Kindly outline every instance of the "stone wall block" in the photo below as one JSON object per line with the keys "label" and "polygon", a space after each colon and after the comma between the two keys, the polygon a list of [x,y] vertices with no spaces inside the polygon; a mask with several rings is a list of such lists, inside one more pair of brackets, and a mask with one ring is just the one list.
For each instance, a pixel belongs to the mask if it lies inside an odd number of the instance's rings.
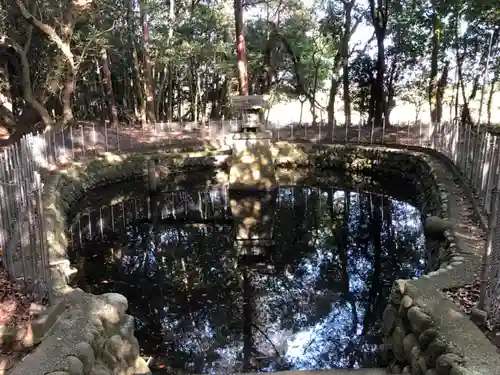
{"label": "stone wall block", "polygon": [[387,305],[383,313],[382,320],[382,330],[384,334],[384,335],[388,336],[392,334],[396,321],[400,318],[399,315],[398,311],[394,306],[390,305]]}
{"label": "stone wall block", "polygon": [[416,337],[413,333],[408,333],[405,337],[403,341],[403,348],[405,356],[405,357],[409,363],[412,357],[412,352],[413,348],[418,346],[418,341]]}
{"label": "stone wall block", "polygon": [[97,358],[98,357],[99,357],[102,352],[104,351],[106,340],[105,338],[97,335],[92,343],[92,347]]}
{"label": "stone wall block", "polygon": [[68,371],[67,372],[71,375],[83,375],[84,373],[84,366],[81,360],[75,356],[68,356],[66,359],[67,363],[67,367]]}
{"label": "stone wall block", "polygon": [[438,337],[438,333],[436,329],[430,328],[420,334],[418,340],[420,346],[422,350],[428,349],[427,348],[432,341]]}
{"label": "stone wall block", "polygon": [[407,295],[404,295],[401,300],[401,303],[399,307],[399,311],[400,316],[407,316],[407,311],[412,307],[414,303],[412,298]]}
{"label": "stone wall block", "polygon": [[125,359],[129,365],[132,365],[135,361],[140,355],[140,346],[138,341],[136,337],[132,336],[125,339],[129,346],[129,349],[125,356]]}
{"label": "stone wall block", "polygon": [[449,375],[451,369],[455,366],[463,365],[465,362],[463,358],[455,354],[451,353],[446,353],[439,356],[436,360],[436,371],[438,375]]}
{"label": "stone wall block", "polygon": [[122,295],[118,293],[107,293],[100,296],[103,298],[110,304],[116,308],[121,316],[125,315],[125,314],[128,309],[128,302],[125,296]]}
{"label": "stone wall block", "polygon": [[121,310],[110,304],[102,303],[98,308],[98,317],[101,319],[105,329],[107,325],[115,325],[120,323],[122,319],[124,314],[121,313]]}
{"label": "stone wall block", "polygon": [[98,363],[94,368],[91,373],[91,375],[114,375],[110,369],[103,364],[102,363]]}
{"label": "stone wall block", "polygon": [[412,371],[412,375],[425,375],[421,373],[421,368],[419,364],[419,360],[421,359],[421,351],[417,341],[412,349],[411,354],[411,363],[410,361]]}
{"label": "stone wall block", "polygon": [[89,343],[85,342],[79,342],[75,347],[75,353],[77,358],[82,362],[83,366],[83,371],[86,375],[90,373],[95,364],[95,355],[92,347]]}
{"label": "stone wall block", "polygon": [[470,370],[464,367],[460,366],[455,366],[450,370],[449,375],[483,375],[478,373]]}
{"label": "stone wall block", "polygon": [[406,290],[406,283],[409,281],[400,279],[395,281],[392,287],[391,293],[391,297],[390,298],[392,303],[398,307],[399,307],[402,298],[405,294]]}
{"label": "stone wall block", "polygon": [[417,362],[420,372],[422,375],[426,375],[428,369],[426,361],[424,357],[420,357]]}
{"label": "stone wall block", "polygon": [[406,361],[405,353],[403,345],[403,342],[406,336],[406,333],[402,327],[398,326],[394,329],[392,336],[392,343],[393,347],[392,348],[395,358],[399,361],[403,363],[407,362]]}
{"label": "stone wall block", "polygon": [[125,338],[130,338],[134,337],[135,325],[135,320],[133,316],[125,314],[120,325],[119,334]]}
{"label": "stone wall block", "polygon": [[92,329],[100,335],[103,335],[105,331],[104,323],[103,323],[102,319],[98,316],[92,316],[91,319]]}
{"label": "stone wall block", "polygon": [[418,306],[412,306],[408,311],[407,315],[412,331],[418,334],[422,333],[427,329],[432,327],[434,324],[433,319]]}
{"label": "stone wall block", "polygon": [[424,352],[424,356],[425,356],[428,367],[433,368],[435,368],[436,364],[436,361],[439,356],[443,354],[447,351],[447,345],[442,341],[438,338],[436,338],[436,339],[432,341]]}
{"label": "stone wall block", "polygon": [[393,362],[388,368],[388,373],[391,374],[400,374],[402,373],[402,369],[400,365],[396,362]]}
{"label": "stone wall block", "polygon": [[138,355],[137,348],[134,344],[136,343],[124,339],[119,335],[114,335],[108,339],[106,343],[105,348],[113,357],[120,361],[124,361],[129,362],[134,359]]}
{"label": "stone wall block", "polygon": [[137,357],[134,363],[133,368],[134,375],[151,375],[151,372],[148,367],[146,362],[143,358],[139,357]]}

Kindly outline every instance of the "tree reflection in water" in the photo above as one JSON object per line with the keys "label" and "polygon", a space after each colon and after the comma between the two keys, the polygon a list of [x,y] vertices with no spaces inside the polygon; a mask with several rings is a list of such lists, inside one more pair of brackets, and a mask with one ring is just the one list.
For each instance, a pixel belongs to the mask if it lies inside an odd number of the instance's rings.
{"label": "tree reflection in water", "polygon": [[[425,270],[424,244],[419,211],[407,204],[380,195],[316,188],[290,187],[279,189],[274,234],[276,244],[265,263],[240,263],[233,244],[233,227],[228,221],[211,222],[210,217],[228,218],[227,206],[220,194],[216,203],[211,195],[211,202],[196,211],[194,201],[188,197],[198,193],[187,193],[175,203],[160,203],[162,214],[149,216],[145,201],[127,201],[122,207],[98,208],[76,221],[72,232],[73,246],[80,257],[82,271],[78,286],[92,293],[119,292],[129,299],[130,312],[136,319],[136,334],[146,355],[154,355],[156,368],[169,373],[171,369],[194,373],[228,373],[240,371],[273,371],[291,369],[313,369],[375,367],[379,365],[375,349],[381,342],[380,325],[381,317],[394,279],[418,277]],[[176,204],[185,207],[184,214],[174,213]],[[252,302],[244,314],[244,300]]]}

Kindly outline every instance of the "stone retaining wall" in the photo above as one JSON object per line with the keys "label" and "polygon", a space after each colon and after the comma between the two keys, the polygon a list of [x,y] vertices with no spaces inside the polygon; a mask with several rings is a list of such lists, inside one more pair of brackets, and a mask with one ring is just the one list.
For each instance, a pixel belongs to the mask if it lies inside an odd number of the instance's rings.
{"label": "stone retaining wall", "polygon": [[479,374],[466,368],[466,360],[460,355],[456,354],[451,346],[447,344],[446,340],[439,332],[440,328],[431,315],[427,313],[414,301],[410,284],[405,280],[398,280],[394,285],[389,304],[384,311],[382,328],[384,333],[384,343],[380,348],[381,352],[391,363],[389,367],[389,374],[418,375],[466,375]]}
{"label": "stone retaining wall", "polygon": [[[456,330],[447,326],[448,322],[441,317],[437,318],[428,310],[422,300],[435,299],[439,286],[434,280],[444,276],[463,264],[464,258],[458,254],[453,230],[445,230],[444,239],[438,246],[429,248],[428,260],[431,271],[418,280],[397,280],[392,289],[389,302],[384,312],[382,326],[384,342],[379,349],[380,354],[388,366],[387,373],[392,374],[415,375],[493,375],[490,369],[485,369],[482,362],[478,367],[477,360],[467,361],[462,348],[458,347],[449,340],[446,332]],[[448,194],[445,185],[436,178],[436,168],[442,167],[436,159],[422,152],[413,152],[405,150],[380,147],[332,145],[314,145],[308,144],[294,145],[279,143],[275,152],[280,166],[287,166],[290,170],[300,168],[311,168],[313,177],[320,181],[327,176],[328,170],[333,168],[351,173],[355,172],[376,177],[389,176],[405,186],[415,186],[415,190],[410,193],[418,197],[413,203],[427,215],[431,214],[449,220]],[[455,319],[463,321],[468,319],[461,315]],[[476,327],[468,328],[478,331]],[[325,171],[325,177],[320,176]]]}
{"label": "stone retaining wall", "polygon": [[134,335],[134,318],[126,313],[128,306],[128,300],[123,296],[116,293],[109,293],[97,296],[75,289],[67,292],[64,301],[67,308],[61,315],[47,338],[40,345],[37,350],[29,355],[13,369],[10,375],[28,375],[32,374],[57,375],[145,375],[150,374],[147,364],[140,356],[139,344]]}
{"label": "stone retaining wall", "polygon": [[114,293],[109,293],[96,297],[105,303],[101,306],[100,315],[93,316],[85,330],[83,340],[75,345],[72,351],[72,355],[66,356],[66,363],[57,371],[51,372],[47,375],[79,375],[90,374],[99,375],[128,374],[132,375],[141,374],[148,374],[149,370],[145,361],[139,356],[140,352],[139,344],[134,335],[134,318],[126,313],[128,306],[128,301],[124,296]]}
{"label": "stone retaining wall", "polygon": [[[348,186],[358,186],[369,189],[375,187],[378,192],[401,199],[414,205],[422,212],[422,222],[429,216],[436,216],[446,220],[449,219],[448,208],[448,200],[445,186],[437,180],[434,168],[436,164],[433,158],[425,153],[379,147],[334,145],[292,144],[284,142],[279,142],[276,147],[275,153],[279,167],[287,169],[288,173],[281,173],[280,183],[286,182],[293,184],[304,180],[313,183],[337,186],[337,181],[332,181],[332,169],[344,171]],[[445,242],[428,241],[427,266],[428,271],[435,271],[442,267],[447,267],[457,255],[452,232],[448,230],[445,234]],[[398,184],[386,184],[385,180],[398,181]],[[306,173],[300,170],[309,169]]]}
{"label": "stone retaining wall", "polygon": [[[356,171],[363,175],[371,175],[376,179],[384,176],[415,187],[411,194],[417,197],[417,205],[425,213],[439,216],[444,219],[448,219],[448,206],[446,190],[435,177],[436,160],[423,153],[376,147],[299,144],[279,142],[274,151],[278,163],[282,168],[294,169],[307,168],[318,182],[328,183],[328,170],[333,168],[348,171]],[[474,372],[454,346],[450,346],[442,332],[443,321],[436,322],[433,316],[419,302],[418,297],[421,279],[416,281],[400,281],[396,282],[383,318],[384,343],[381,347],[381,354],[388,360],[390,373],[411,375],[452,375],[489,374],[486,372]],[[67,212],[89,189],[115,182],[140,178],[144,175],[146,160],[157,157],[161,163],[169,163],[176,168],[194,166],[207,168],[215,164],[214,159],[206,155],[172,157],[165,154],[131,154],[118,157],[100,158],[89,163],[76,164],[66,171],[56,174],[44,191],[44,211],[48,225],[47,233],[55,286],[64,288],[67,282],[69,263],[66,256],[67,240],[66,236]],[[89,357],[94,365],[93,374],[107,375],[118,366],[124,374],[144,364],[134,356],[137,349],[136,343],[129,333],[134,331],[130,324],[131,320],[125,313],[122,302],[115,310],[114,318],[99,316],[99,321],[89,318],[92,328],[66,358],[66,367],[61,367],[59,375],[90,373]],[[453,231],[446,231],[444,240],[434,253],[429,255],[432,262],[432,271],[423,277],[429,279],[442,275],[460,265],[464,260],[457,255]],[[285,175],[279,183],[286,183]],[[293,182],[294,178],[291,174],[288,179]],[[115,302],[122,297],[114,296]],[[105,297],[95,297],[102,301]]]}
{"label": "stone retaining wall", "polygon": [[[333,145],[294,144],[279,142],[276,147],[277,164],[281,167],[293,170],[304,168],[311,168],[307,180],[315,180],[320,183],[331,178],[331,169],[343,171],[352,178],[353,185],[358,184],[360,177],[364,178],[369,177],[380,182],[396,180],[399,184],[385,184],[384,188],[394,189],[385,191],[389,195],[396,196],[415,205],[425,214],[440,216],[447,211],[447,203],[443,188],[438,184],[429,164],[430,157],[425,154],[378,147]],[[401,193],[406,195],[401,197]]]}
{"label": "stone retaining wall", "polygon": [[154,153],[133,153],[121,155],[111,154],[97,157],[89,162],[73,163],[70,167],[51,176],[44,189],[43,200],[46,240],[48,248],[53,290],[57,291],[65,288],[68,283],[70,275],[75,271],[71,269],[67,254],[68,241],[67,236],[68,214],[73,206],[90,190],[113,183],[134,180],[143,179],[147,172],[146,168],[147,162],[151,159],[157,160],[160,164],[170,166],[172,172],[183,170],[208,170],[217,164],[217,156],[221,154],[216,152],[201,152],[178,154],[171,154],[160,152]]}

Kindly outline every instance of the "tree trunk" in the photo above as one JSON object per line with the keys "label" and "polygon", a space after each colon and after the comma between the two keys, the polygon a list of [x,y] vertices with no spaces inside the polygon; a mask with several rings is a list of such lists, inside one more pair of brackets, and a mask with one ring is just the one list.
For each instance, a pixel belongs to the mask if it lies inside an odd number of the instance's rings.
{"label": "tree trunk", "polygon": [[235,21],[236,39],[237,61],[239,92],[241,96],[248,96],[248,79],[245,41],[243,23],[243,11],[242,0],[234,0],[234,9]]}
{"label": "tree trunk", "polygon": [[16,124],[11,138],[15,141],[21,138],[25,134],[32,130],[33,125],[40,119],[44,122],[45,126],[49,127],[53,125],[53,120],[46,108],[34,97],[32,88],[29,62],[24,49],[19,44],[13,40],[5,38],[0,38],[0,44],[8,42],[20,57],[22,70],[21,76],[23,97],[25,101],[31,108],[31,110],[25,108],[23,111]]}
{"label": "tree trunk", "polygon": [[154,108],[154,95],[152,75],[152,69],[150,57],[149,44],[149,32],[148,11],[146,8],[146,0],[142,0],[139,2],[140,6],[140,12],[142,28],[142,49],[144,81],[144,92],[146,96],[146,119],[148,123],[156,123]]}
{"label": "tree trunk", "polygon": [[375,0],[369,0],[371,17],[375,32],[377,43],[376,77],[372,89],[372,98],[374,107],[373,116],[374,126],[378,127],[383,126],[384,123],[385,97],[384,79],[385,73],[385,48],[384,43],[386,35],[388,16],[388,5],[386,0],[377,0],[377,4],[375,4]]}
{"label": "tree trunk", "polygon": [[433,10],[431,18],[432,20],[432,40],[431,63],[431,68],[429,82],[428,95],[431,123],[434,124],[440,122],[439,112],[441,112],[438,108],[438,60],[441,42],[441,31],[440,9],[438,4],[438,0],[431,0]]}
{"label": "tree trunk", "polygon": [[118,113],[114,94],[112,85],[111,72],[109,66],[108,57],[107,52],[105,48],[101,48],[100,54],[102,71],[102,79],[104,86],[106,97],[110,122],[112,126],[118,126]]}
{"label": "tree trunk", "polygon": [[351,12],[354,4],[354,0],[350,1],[351,2],[344,1],[344,18],[345,16],[343,35],[341,46],[342,50],[342,56],[343,74],[342,78],[343,82],[343,89],[344,111],[345,125],[346,127],[350,126],[351,122],[351,106],[350,95],[349,62],[349,43],[351,32],[351,27],[352,17]]}
{"label": "tree trunk", "polygon": [[50,39],[49,40],[57,46],[59,53],[55,54],[51,62],[53,67],[52,74],[48,79],[48,87],[42,93],[41,98],[37,101],[42,105],[46,103],[52,93],[61,93],[61,100],[63,107],[63,127],[73,121],[73,115],[71,103],[71,99],[75,89],[75,80],[77,69],[71,49],[71,42],[76,21],[84,14],[92,4],[92,0],[71,0],[64,9],[61,22],[61,31],[60,35],[56,32],[54,28],[38,20],[25,6],[22,0],[15,0],[23,17],[32,25],[37,28]]}
{"label": "tree trunk", "polygon": [[487,125],[491,125],[492,110],[493,96],[495,92],[495,87],[497,84],[500,78],[500,67],[495,70],[494,76],[490,84],[491,88],[489,92],[487,103]]}
{"label": "tree trunk", "polygon": [[338,77],[337,72],[333,72],[332,74],[330,90],[329,91],[329,98],[327,111],[328,121],[328,127],[332,127],[336,125],[335,110],[335,101],[338,90],[339,84],[340,86],[340,81]]}
{"label": "tree trunk", "polygon": [[383,126],[385,120],[384,117],[384,113],[386,105],[385,102],[384,76],[385,74],[385,50],[384,43],[385,35],[379,35],[377,38],[377,60],[376,67],[377,65],[374,92],[374,106],[375,104],[374,112],[374,116],[375,126],[379,127]]}
{"label": "tree trunk", "polygon": [[129,25],[128,41],[130,50],[130,55],[132,63],[133,80],[137,99],[138,102],[139,118],[143,129],[147,126],[146,103],[144,96],[142,88],[142,79],[140,71],[139,60],[137,54],[137,44],[134,36],[135,28],[136,23],[134,18],[134,0],[124,0],[127,1],[127,17]]}

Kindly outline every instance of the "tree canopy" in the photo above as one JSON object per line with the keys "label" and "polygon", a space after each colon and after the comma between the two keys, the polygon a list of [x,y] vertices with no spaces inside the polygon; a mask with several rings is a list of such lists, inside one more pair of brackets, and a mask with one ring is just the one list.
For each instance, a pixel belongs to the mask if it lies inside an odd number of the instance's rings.
{"label": "tree canopy", "polygon": [[324,112],[331,126],[337,121],[339,108],[343,114],[342,122],[351,123],[353,111],[377,125],[390,122],[391,110],[400,104],[410,103],[435,122],[454,119],[491,122],[496,106],[493,95],[499,84],[500,58],[499,35],[500,13],[492,0],[366,0],[251,0],[234,2],[227,0],[66,0],[60,1],[0,0],[0,124],[16,137],[32,130],[37,122],[49,126],[65,126],[77,121],[150,123],[160,121],[215,119],[230,116],[229,97],[237,93],[235,18],[239,11],[236,3],[241,5],[246,46],[249,94],[267,94],[273,103],[296,99],[310,106],[314,122]]}

